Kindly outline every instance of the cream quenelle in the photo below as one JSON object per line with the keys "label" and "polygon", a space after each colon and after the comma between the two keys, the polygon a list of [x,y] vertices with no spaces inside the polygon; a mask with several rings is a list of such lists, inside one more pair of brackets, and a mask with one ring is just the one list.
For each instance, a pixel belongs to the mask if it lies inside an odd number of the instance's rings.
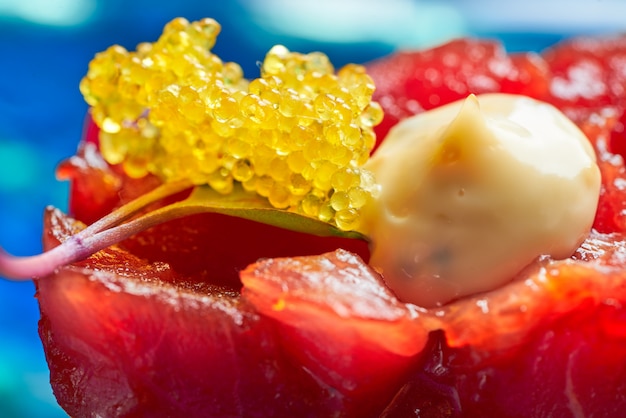
{"label": "cream quenelle", "polygon": [[569,257],[586,237],[594,220],[600,189],[600,174],[594,151],[584,134],[565,116],[551,105],[522,96],[503,94],[486,94],[465,99],[404,120],[392,129],[380,148],[364,167],[373,173],[380,188],[380,194],[368,204],[361,221],[361,230],[372,239],[372,257],[370,263],[382,273],[387,283],[402,300],[426,307],[436,306],[467,295],[492,289],[511,279],[538,256],[545,255],[558,259]]}

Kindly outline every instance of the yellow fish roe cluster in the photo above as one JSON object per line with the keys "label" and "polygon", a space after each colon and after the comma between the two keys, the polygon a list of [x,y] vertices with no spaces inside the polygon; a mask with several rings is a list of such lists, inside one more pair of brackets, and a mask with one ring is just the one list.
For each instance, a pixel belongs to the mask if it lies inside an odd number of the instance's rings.
{"label": "yellow fish roe cluster", "polygon": [[223,62],[210,51],[220,30],[219,24],[210,18],[191,23],[180,17],[167,24],[161,37],[154,44],[142,43],[134,53],[116,45],[95,56],[80,87],[85,99],[92,107],[92,116],[101,129],[100,138],[102,155],[110,164],[121,164],[130,176],[141,177],[151,172],[166,181],[186,179],[197,185],[207,184],[220,193],[229,194],[237,181],[245,188],[267,198],[274,207],[293,211],[331,223],[344,230],[357,229],[360,211],[377,188],[372,175],[361,167],[367,160],[375,141],[373,129],[382,119],[382,109],[371,99],[375,86],[361,65],[347,65],[336,73],[327,56],[321,53],[300,54],[291,52],[282,46],[276,46],[269,51],[261,67],[261,77],[248,82],[237,64]]}

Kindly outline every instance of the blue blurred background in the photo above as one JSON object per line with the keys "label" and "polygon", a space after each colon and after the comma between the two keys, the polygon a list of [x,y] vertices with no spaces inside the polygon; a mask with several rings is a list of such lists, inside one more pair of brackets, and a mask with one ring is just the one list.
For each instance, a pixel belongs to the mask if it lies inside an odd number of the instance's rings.
{"label": "blue blurred background", "polygon": [[[272,45],[280,43],[293,50],[304,52],[319,50],[326,52],[337,66],[350,62],[364,62],[402,48],[426,47],[454,37],[470,35],[499,37],[510,51],[541,49],[567,36],[626,30],[626,2],[619,0],[527,0],[523,2],[503,2],[496,0],[246,0],[227,1],[90,0],[0,0],[0,245],[13,254],[26,255],[39,252],[43,208],[51,204],[66,210],[68,185],[55,180],[54,173],[57,163],[72,154],[80,137],[86,107],[78,90],[78,84],[94,54],[115,42],[133,50],[138,42],[155,40],[166,22],[179,15],[192,20],[213,16],[223,27],[215,51],[223,60],[240,62],[248,78],[258,76],[257,63]],[[48,382],[49,375],[37,333],[38,312],[32,282],[18,283],[0,280],[0,417],[66,417],[56,404]]]}

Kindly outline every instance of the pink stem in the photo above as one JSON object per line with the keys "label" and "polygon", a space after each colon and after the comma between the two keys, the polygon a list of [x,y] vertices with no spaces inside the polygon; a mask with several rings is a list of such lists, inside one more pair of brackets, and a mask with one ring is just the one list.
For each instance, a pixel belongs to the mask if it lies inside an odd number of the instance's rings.
{"label": "pink stem", "polygon": [[77,235],[70,237],[60,245],[44,253],[38,255],[26,257],[19,257],[13,256],[3,251],[0,252],[0,275],[7,278],[17,280],[27,280],[34,277],[42,277],[51,273],[57,268],[86,257],[90,254],[90,250],[85,246],[81,238]]}
{"label": "pink stem", "polygon": [[58,246],[46,252],[35,256],[17,257],[0,250],[0,276],[15,280],[27,280],[34,277],[43,277],[53,273],[59,267],[84,259],[100,250],[104,249],[150,227],[168,220],[184,216],[191,211],[189,207],[174,204],[164,207],[124,224],[120,224],[150,204],[184,190],[192,186],[186,182],[176,182],[163,185],[125,205],[72,236]]}
{"label": "pink stem", "polygon": [[138,212],[149,205],[157,201],[170,196],[193,186],[184,180],[178,182],[166,183],[139,197],[133,200],[90,225],[76,234],[82,237],[90,236],[109,228],[122,222],[131,217]]}

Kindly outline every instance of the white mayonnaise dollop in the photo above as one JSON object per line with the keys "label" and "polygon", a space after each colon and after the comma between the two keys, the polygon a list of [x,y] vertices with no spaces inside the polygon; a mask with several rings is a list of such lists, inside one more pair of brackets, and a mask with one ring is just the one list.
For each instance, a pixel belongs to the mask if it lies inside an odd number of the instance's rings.
{"label": "white mayonnaise dollop", "polygon": [[463,296],[493,289],[510,280],[539,255],[548,255],[557,259],[568,258],[586,237],[592,225],[597,207],[600,185],[600,174],[594,151],[585,135],[566,117],[551,105],[522,96],[502,94],[487,94],[468,98],[404,120],[395,127],[365,167],[373,172],[380,187],[380,194],[365,211],[360,229],[372,239],[371,265],[379,270],[400,299],[427,307],[437,306]]}

